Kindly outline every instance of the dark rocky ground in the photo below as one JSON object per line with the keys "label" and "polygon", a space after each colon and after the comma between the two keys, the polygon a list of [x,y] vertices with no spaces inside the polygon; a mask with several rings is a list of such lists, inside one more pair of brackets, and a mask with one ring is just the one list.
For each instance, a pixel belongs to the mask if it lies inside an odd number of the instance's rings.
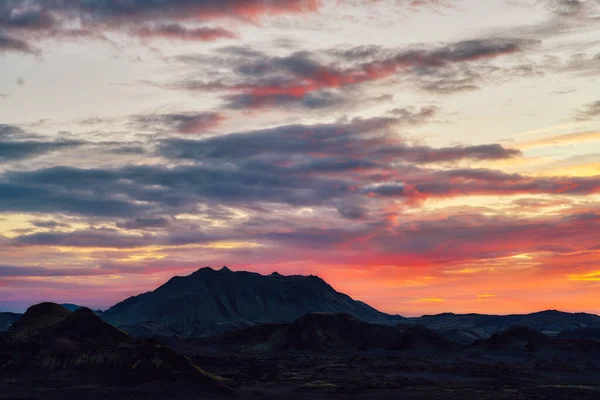
{"label": "dark rocky ground", "polygon": [[232,386],[243,396],[265,398],[363,398],[466,399],[600,399],[600,361],[568,359],[544,360],[532,355],[509,357],[480,355],[465,351],[446,354],[431,354],[359,355],[352,356],[287,353],[198,354],[192,358],[196,364],[210,367],[211,372],[230,380]]}
{"label": "dark rocky ground", "polygon": [[515,326],[469,344],[454,342],[427,328],[412,325],[395,327],[364,323],[344,314],[309,314],[291,323],[262,325],[209,338],[187,339],[174,335],[161,341],[135,339],[103,321],[90,310],[82,309],[72,312],[58,305],[46,303],[33,307],[0,338],[0,399],[78,400],[91,399],[287,399],[438,399],[442,400],[531,399],[600,399],[600,341],[587,330],[576,333],[574,338],[551,337],[526,326]]}
{"label": "dark rocky ground", "polygon": [[423,356],[418,354],[355,356],[290,353],[203,353],[191,357],[195,364],[201,365],[211,373],[225,378],[231,391],[206,391],[206,387],[181,382],[164,380],[131,387],[125,386],[110,387],[90,384],[77,385],[70,381],[37,379],[26,384],[4,381],[0,386],[0,399],[190,399],[215,398],[300,399],[352,398],[357,399],[474,399],[600,399],[600,367],[597,361],[540,360],[535,357],[518,357],[500,360],[494,357],[478,356],[467,353]]}

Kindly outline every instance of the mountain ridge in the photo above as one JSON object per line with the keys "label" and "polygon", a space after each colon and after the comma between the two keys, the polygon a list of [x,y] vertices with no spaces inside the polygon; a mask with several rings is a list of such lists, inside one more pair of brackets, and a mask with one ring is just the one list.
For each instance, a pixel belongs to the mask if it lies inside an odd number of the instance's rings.
{"label": "mountain ridge", "polygon": [[583,328],[600,328],[600,316],[588,313],[571,313],[554,310],[545,310],[527,314],[514,314],[500,315],[472,313],[467,314],[444,313],[433,315],[425,315],[421,317],[407,318],[407,322],[423,325],[435,330],[448,330],[461,329],[471,331],[486,339],[497,332],[503,331],[513,326],[524,326],[552,336],[557,335],[562,332]]}
{"label": "mountain ridge", "polygon": [[107,321],[117,326],[130,326],[140,323],[157,323],[177,333],[192,337],[205,336],[223,331],[246,327],[263,323],[290,322],[306,314],[313,312],[346,313],[361,320],[386,324],[394,324],[405,318],[383,313],[362,302],[353,300],[350,296],[336,291],[327,282],[316,276],[291,275],[287,276],[279,274],[262,275],[258,273],[243,271],[232,271],[227,267],[217,270],[208,267],[200,269],[185,277],[174,277],[153,291],[128,298],[105,311],[101,316]]}

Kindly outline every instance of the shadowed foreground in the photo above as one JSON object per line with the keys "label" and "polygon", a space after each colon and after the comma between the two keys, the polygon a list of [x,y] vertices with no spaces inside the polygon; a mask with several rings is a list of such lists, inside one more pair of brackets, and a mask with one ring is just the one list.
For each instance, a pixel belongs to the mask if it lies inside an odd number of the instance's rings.
{"label": "shadowed foreground", "polygon": [[157,341],[135,339],[106,323],[87,308],[72,312],[56,304],[47,303],[32,307],[0,339],[0,399],[191,399],[212,398],[317,399],[321,398],[392,399],[600,399],[600,340],[551,337],[527,327],[516,326],[466,345],[457,343],[426,327],[411,325],[386,326],[363,322],[344,314],[309,314],[291,323],[264,324],[208,338],[190,339],[174,336]]}

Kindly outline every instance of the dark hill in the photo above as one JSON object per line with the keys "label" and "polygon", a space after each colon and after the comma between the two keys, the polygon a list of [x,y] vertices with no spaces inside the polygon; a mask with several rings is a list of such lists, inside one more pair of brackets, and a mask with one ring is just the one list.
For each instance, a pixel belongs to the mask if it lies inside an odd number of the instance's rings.
{"label": "dark hill", "polygon": [[102,317],[109,322],[117,326],[131,326],[139,323],[154,322],[179,334],[191,337],[199,337],[265,323],[283,323],[293,321],[309,313],[317,312],[336,313],[345,313],[363,321],[384,324],[397,324],[403,317],[384,314],[365,304],[336,291],[323,280],[315,276],[283,276],[279,274],[263,275],[247,272],[234,272],[225,267],[217,271],[210,268],[203,268],[186,277],[175,277],[154,291],[130,298],[114,306],[104,313]]}
{"label": "dark hill", "polygon": [[264,324],[237,331],[224,333],[216,337],[189,341],[199,347],[222,349],[233,351],[253,350],[258,351],[285,351],[345,353],[355,351],[381,350],[400,351],[409,350],[431,352],[454,348],[457,345],[425,327],[400,325],[396,327],[383,325],[372,324],[358,320],[346,314],[335,314],[313,313],[304,316],[294,322],[282,324]]}
{"label": "dark hill", "polygon": [[493,350],[503,350],[512,348],[519,349],[524,349],[530,351],[534,351],[542,345],[550,344],[554,340],[545,334],[544,334],[524,326],[514,326],[504,331],[493,334],[489,339],[478,341],[477,345]]}
{"label": "dark hill", "polygon": [[22,317],[22,314],[13,313],[7,312],[0,312],[0,333],[7,331],[12,325]]}
{"label": "dark hill", "polygon": [[[70,311],[75,311],[81,308],[89,308],[87,307],[69,303],[64,303],[59,305],[69,310]],[[103,311],[99,310],[92,310],[94,313],[99,315],[103,313]]]}
{"label": "dark hill", "polygon": [[469,345],[473,343],[477,340],[483,339],[480,335],[473,331],[468,329],[455,328],[453,329],[440,329],[435,331],[442,336],[454,342],[466,345]]}
{"label": "dark hill", "polygon": [[92,383],[127,385],[166,380],[175,380],[197,384],[219,386],[219,378],[214,377],[203,371],[186,358],[168,348],[152,342],[138,341],[103,321],[89,309],[81,308],[72,312],[56,304],[45,303],[30,307],[21,319],[14,324],[0,341],[0,375],[4,377],[12,377],[21,381],[45,379],[52,381],[62,379],[66,384],[73,385]]}
{"label": "dark hill", "polygon": [[569,339],[584,339],[600,341],[600,328],[583,328],[567,331],[561,332],[556,338]]}
{"label": "dark hill", "polygon": [[489,337],[493,334],[507,329],[512,326],[524,326],[552,336],[564,331],[582,328],[600,328],[600,316],[591,314],[579,313],[567,313],[553,310],[549,310],[530,314],[500,315],[468,314],[458,314],[448,313],[436,315],[428,315],[417,318],[410,318],[409,321],[426,326],[437,331],[446,331],[456,329],[468,330],[484,338]]}
{"label": "dark hill", "polygon": [[476,341],[470,348],[470,350],[482,350],[489,355],[492,353],[508,355],[514,355],[535,354],[539,358],[552,358],[556,360],[560,355],[566,356],[566,359],[574,359],[574,357],[586,359],[596,359],[600,351],[600,343],[590,340],[568,339],[558,338],[549,336],[524,326],[514,326],[504,331],[493,334],[490,338]]}
{"label": "dark hill", "polygon": [[4,342],[15,342],[24,341],[42,334],[45,329],[62,321],[70,315],[70,311],[57,304],[51,303],[42,303],[30,307],[22,317],[12,325],[3,338]]}

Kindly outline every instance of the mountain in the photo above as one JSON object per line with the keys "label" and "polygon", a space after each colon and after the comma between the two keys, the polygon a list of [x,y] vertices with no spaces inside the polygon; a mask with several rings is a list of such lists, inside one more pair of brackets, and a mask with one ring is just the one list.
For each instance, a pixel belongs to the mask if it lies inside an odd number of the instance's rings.
{"label": "mountain", "polygon": [[483,339],[480,335],[473,331],[468,329],[456,328],[452,329],[438,329],[434,331],[439,334],[445,338],[457,343],[465,345],[469,345],[473,343],[477,340]]}
{"label": "mountain", "polygon": [[426,327],[400,325],[396,326],[380,325],[360,321],[346,314],[310,313],[290,323],[258,325],[237,331],[223,333],[215,337],[189,341],[188,348],[207,349],[216,349],[232,351],[265,351],[270,352],[289,351],[346,354],[355,351],[383,350],[396,351],[419,351],[432,352],[456,348],[457,344],[450,341]]}
{"label": "mountain", "polygon": [[317,312],[334,313],[344,313],[366,322],[395,325],[404,318],[382,313],[369,306],[335,290],[323,280],[315,276],[285,276],[275,273],[267,276],[249,272],[234,272],[225,267],[219,271],[208,268],[203,268],[186,277],[175,277],[154,291],[130,298],[112,307],[103,314],[102,318],[116,326],[129,326],[144,322],[156,323],[179,334],[191,337],[200,337],[242,328],[258,324],[291,322],[309,313]]}
{"label": "mountain", "polygon": [[[75,311],[81,308],[87,308],[87,307],[74,304],[67,303],[61,304],[59,305],[69,310],[70,311]],[[103,313],[103,311],[99,310],[93,310],[94,313],[99,315]]]}
{"label": "mountain", "polygon": [[7,312],[0,312],[0,332],[3,332],[8,330],[11,326],[13,324],[20,318],[21,318],[22,314],[13,313]]}
{"label": "mountain", "polygon": [[493,334],[507,329],[512,326],[524,326],[549,335],[556,335],[560,332],[582,328],[600,328],[600,316],[591,314],[579,313],[568,313],[552,310],[529,314],[504,315],[460,314],[446,313],[437,315],[428,315],[416,318],[410,318],[408,321],[425,326],[437,331],[444,331],[456,329],[468,330],[484,338],[488,338]]}
{"label": "mountain", "polygon": [[542,345],[549,344],[553,342],[552,338],[531,328],[523,326],[513,326],[504,331],[498,332],[492,335],[489,339],[485,339],[477,342],[475,345],[493,350],[521,349],[533,352]]}
{"label": "mountain", "polygon": [[121,385],[135,385],[158,381],[178,381],[217,387],[221,385],[220,379],[205,372],[186,358],[167,347],[151,342],[134,340],[126,334],[103,321],[89,309],[81,308],[73,312],[57,304],[43,303],[29,308],[22,318],[15,322],[0,340],[0,376],[19,382],[27,382],[32,380],[38,383],[41,379],[54,385],[60,382],[72,386],[94,383]]}
{"label": "mountain", "polygon": [[600,353],[600,343],[592,340],[558,338],[546,335],[528,327],[522,326],[514,326],[502,331],[494,334],[488,338],[476,341],[467,351],[479,351],[483,350],[488,356],[493,353],[505,355],[534,355],[538,359],[542,358],[551,359],[557,362],[560,358],[567,360],[597,360]]}
{"label": "mountain", "polygon": [[558,336],[557,334],[557,338],[568,339],[584,339],[600,341],[600,328],[581,328],[579,329],[572,330],[561,332]]}
{"label": "mountain", "polygon": [[183,339],[183,337],[175,332],[159,324],[151,322],[142,322],[132,325],[123,325],[118,328],[131,336],[135,338],[141,339],[162,338],[170,338],[170,337]]}

